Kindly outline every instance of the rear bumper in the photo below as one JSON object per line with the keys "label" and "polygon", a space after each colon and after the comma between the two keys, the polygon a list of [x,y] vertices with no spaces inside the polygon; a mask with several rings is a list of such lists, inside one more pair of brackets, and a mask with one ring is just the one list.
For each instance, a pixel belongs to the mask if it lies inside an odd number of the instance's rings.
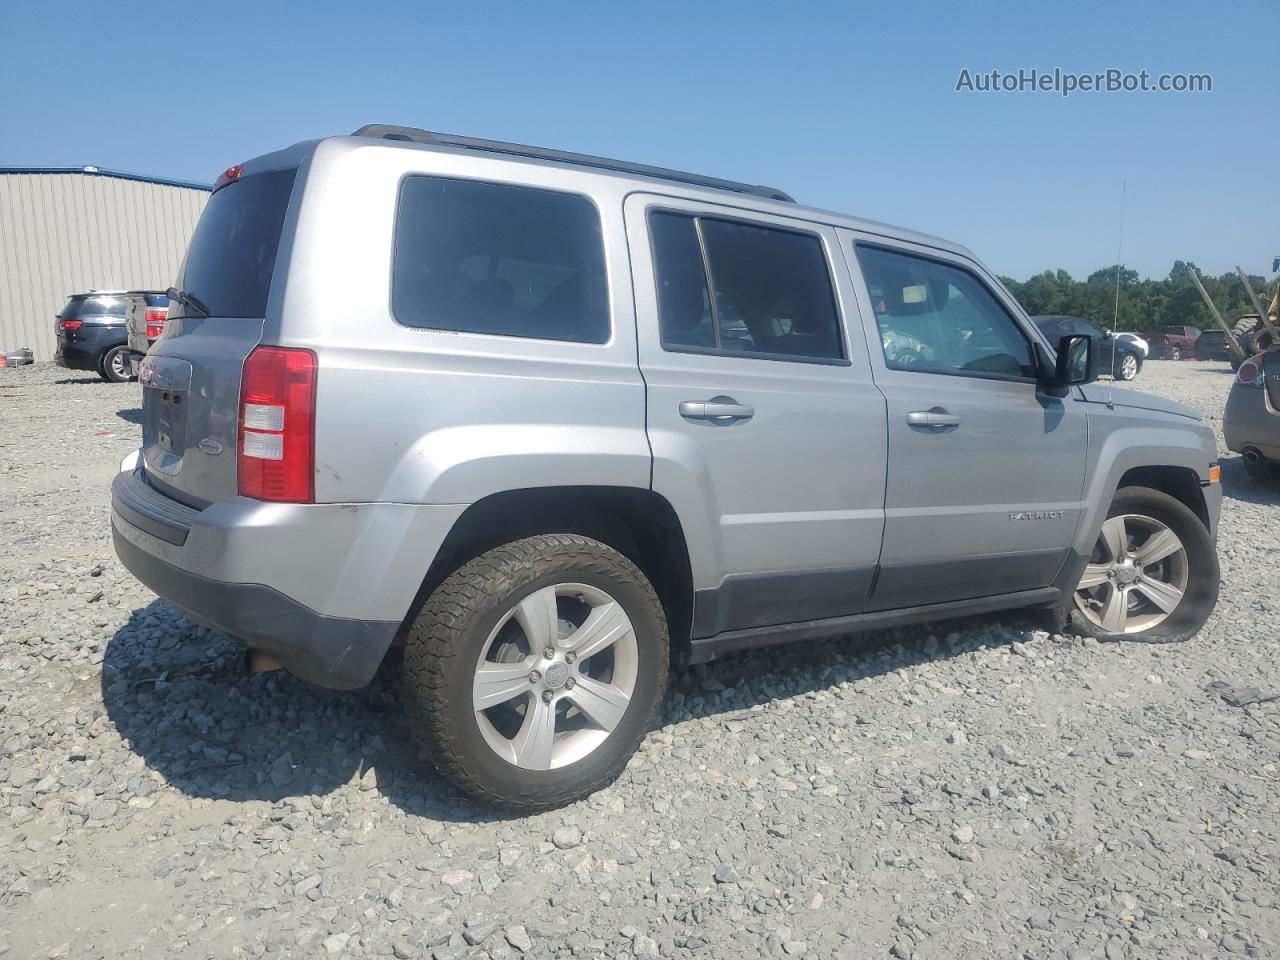
{"label": "rear bumper", "polygon": [[1256,449],[1265,459],[1280,461],[1280,414],[1270,412],[1266,390],[1234,384],[1230,392],[1222,422],[1223,437],[1229,450],[1240,453],[1247,449]]}
{"label": "rear bumper", "polygon": [[397,622],[367,621],[326,617],[264,585],[222,582],[201,576],[162,561],[130,538],[121,517],[113,512],[113,537],[116,554],[127,569],[141,582],[196,621],[277,659],[286,670],[305,681],[336,689],[351,689],[364,686],[372,679],[401,623]]}
{"label": "rear bumper", "polygon": [[353,688],[369,682],[410,610],[438,548],[464,506],[388,504],[279,504],[234,497],[198,510],[159,494],[127,460],[128,468],[116,476],[112,490],[112,528],[117,556],[139,580],[196,620],[277,658],[289,671],[307,681],[334,688]]}
{"label": "rear bumper", "polygon": [[127,333],[124,327],[118,324],[93,324],[85,323],[77,331],[58,334],[55,361],[58,365],[72,369],[97,371],[102,355],[109,349],[127,342]]}
{"label": "rear bumper", "polygon": [[69,369],[86,370],[96,370],[100,354],[96,351],[76,344],[69,344],[59,339],[58,347],[54,359],[56,364]]}

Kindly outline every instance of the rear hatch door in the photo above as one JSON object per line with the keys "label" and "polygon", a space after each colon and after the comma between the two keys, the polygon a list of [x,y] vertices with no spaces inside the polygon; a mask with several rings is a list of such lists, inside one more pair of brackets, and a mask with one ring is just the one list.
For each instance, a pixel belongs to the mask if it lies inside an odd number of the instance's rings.
{"label": "rear hatch door", "polygon": [[246,174],[214,191],[194,233],[177,287],[190,295],[186,302],[173,302],[163,337],[151,347],[139,373],[143,388],[143,455],[147,480],[156,489],[195,508],[236,495],[239,390],[244,360],[261,340],[284,222],[295,180],[295,167]]}

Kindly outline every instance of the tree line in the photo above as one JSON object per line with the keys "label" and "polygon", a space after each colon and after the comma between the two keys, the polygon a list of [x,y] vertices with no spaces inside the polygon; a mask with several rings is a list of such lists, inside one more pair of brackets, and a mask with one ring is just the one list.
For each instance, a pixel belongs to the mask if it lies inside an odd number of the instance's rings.
{"label": "tree line", "polygon": [[[1121,268],[1119,276],[1119,306],[1117,331],[1144,331],[1167,325],[1189,324],[1204,329],[1217,329],[1217,325],[1204,303],[1187,271],[1187,263],[1178,260],[1165,279],[1140,279],[1136,271]],[[1110,330],[1116,313],[1116,266],[1096,270],[1083,281],[1074,280],[1066,270],[1047,270],[1023,282],[1002,276],[1001,280],[1030,315],[1068,315],[1086,318],[1105,330]],[[1232,272],[1216,277],[1201,274],[1202,283],[1228,324],[1255,312],[1238,274]],[[1266,310],[1273,291],[1267,279],[1249,274],[1250,283]]]}

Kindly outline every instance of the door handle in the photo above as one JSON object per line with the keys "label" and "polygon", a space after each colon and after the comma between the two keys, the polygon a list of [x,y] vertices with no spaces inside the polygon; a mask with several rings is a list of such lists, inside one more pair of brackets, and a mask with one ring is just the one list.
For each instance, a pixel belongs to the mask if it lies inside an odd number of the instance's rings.
{"label": "door handle", "polygon": [[709,401],[684,401],[679,404],[680,415],[687,419],[722,421],[744,421],[754,417],[754,408],[748,405],[738,404],[730,398],[717,397]]}
{"label": "door handle", "polygon": [[940,409],[935,409],[928,411],[917,411],[909,412],[906,416],[907,423],[912,426],[931,428],[940,428],[957,426],[962,422],[959,416],[950,414]]}

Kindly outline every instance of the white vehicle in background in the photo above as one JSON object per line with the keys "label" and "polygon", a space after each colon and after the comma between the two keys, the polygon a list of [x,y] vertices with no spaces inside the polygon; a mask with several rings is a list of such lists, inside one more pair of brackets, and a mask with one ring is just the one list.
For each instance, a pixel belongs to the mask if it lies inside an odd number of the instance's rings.
{"label": "white vehicle in background", "polygon": [[1144,359],[1148,357],[1150,347],[1148,341],[1136,333],[1128,332],[1119,332],[1114,335],[1118,340],[1122,340],[1131,344],[1137,348],[1141,353]]}

